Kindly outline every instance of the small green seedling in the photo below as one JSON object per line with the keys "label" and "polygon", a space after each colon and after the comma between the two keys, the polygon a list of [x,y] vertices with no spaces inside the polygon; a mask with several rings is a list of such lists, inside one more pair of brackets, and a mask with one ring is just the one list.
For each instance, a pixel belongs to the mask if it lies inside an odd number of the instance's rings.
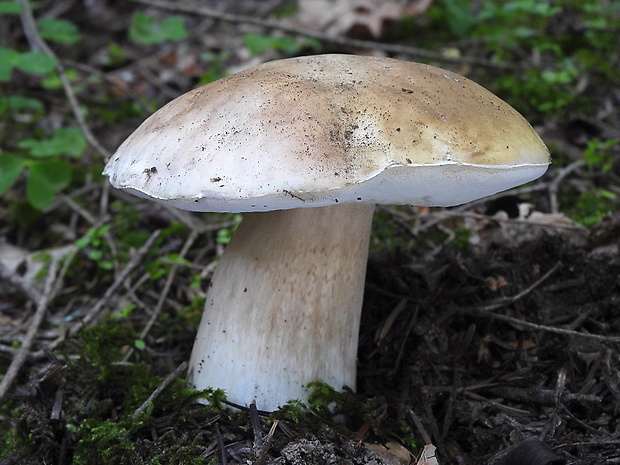
{"label": "small green seedling", "polygon": [[135,12],[132,18],[132,25],[129,31],[129,39],[134,42],[145,45],[154,45],[171,40],[172,41],[179,41],[185,39],[188,35],[183,18],[176,16],[171,16],[159,21],[152,17],[140,12]]}

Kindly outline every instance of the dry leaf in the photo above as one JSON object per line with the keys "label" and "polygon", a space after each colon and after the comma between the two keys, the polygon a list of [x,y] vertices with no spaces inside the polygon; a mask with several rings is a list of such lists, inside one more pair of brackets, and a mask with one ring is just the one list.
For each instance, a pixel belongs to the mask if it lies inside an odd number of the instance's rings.
{"label": "dry leaf", "polygon": [[436,447],[431,444],[426,444],[418,460],[416,465],[439,465],[438,461],[436,457]]}
{"label": "dry leaf", "polygon": [[380,37],[387,22],[397,21],[404,16],[412,16],[419,15],[427,9],[432,0],[389,1],[379,0],[299,0],[296,14],[289,19],[294,26],[321,31],[331,36],[344,36],[368,39],[374,39]]}
{"label": "dry leaf", "polygon": [[390,441],[384,444],[379,444],[365,443],[366,448],[376,453],[382,458],[390,463],[399,464],[404,464],[406,465],[410,463],[411,455],[409,451],[405,447],[398,443]]}

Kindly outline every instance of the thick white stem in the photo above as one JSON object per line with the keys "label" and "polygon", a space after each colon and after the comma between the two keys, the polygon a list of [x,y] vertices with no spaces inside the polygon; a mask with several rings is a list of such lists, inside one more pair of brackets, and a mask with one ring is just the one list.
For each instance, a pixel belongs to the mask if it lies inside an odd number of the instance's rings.
{"label": "thick white stem", "polygon": [[357,345],[370,231],[374,205],[350,204],[246,214],[219,262],[208,290],[205,308],[190,361],[189,383],[198,389],[209,387],[225,389],[229,400],[246,406],[254,400],[260,409],[273,410],[290,399],[307,399],[307,382],[322,380],[337,389],[347,386],[355,390]]}

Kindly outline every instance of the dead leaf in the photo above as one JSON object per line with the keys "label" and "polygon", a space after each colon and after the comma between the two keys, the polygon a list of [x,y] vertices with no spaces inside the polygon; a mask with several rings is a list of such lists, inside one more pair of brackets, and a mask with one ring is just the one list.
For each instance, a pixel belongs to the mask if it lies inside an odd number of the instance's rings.
{"label": "dead leaf", "polygon": [[416,464],[417,465],[439,465],[438,461],[436,457],[436,447],[431,444],[426,444]]}
{"label": "dead leaf", "polygon": [[402,445],[392,441],[382,444],[364,443],[366,448],[374,452],[382,458],[390,463],[399,464],[409,464],[411,459],[411,452]]}
{"label": "dead leaf", "polygon": [[416,16],[424,12],[433,0],[391,1],[377,0],[299,0],[297,13],[288,20],[296,27],[321,31],[330,36],[338,37],[342,36],[366,39],[375,39],[381,36],[387,23],[397,21],[405,16]]}

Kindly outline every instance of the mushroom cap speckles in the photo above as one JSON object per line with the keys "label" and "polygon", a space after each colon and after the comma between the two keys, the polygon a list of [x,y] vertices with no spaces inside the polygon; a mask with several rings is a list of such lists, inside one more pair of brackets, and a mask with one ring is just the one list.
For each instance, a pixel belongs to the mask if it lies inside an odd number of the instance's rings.
{"label": "mushroom cap speckles", "polygon": [[343,55],[323,55],[274,61],[222,79],[178,97],[150,117],[121,145],[104,170],[113,185],[141,196],[189,210],[204,211],[256,211],[330,205],[341,202],[402,203],[424,205],[454,205],[470,201],[531,180],[543,175],[549,163],[549,152],[533,129],[517,111],[483,88],[462,76],[431,66],[384,58]]}

